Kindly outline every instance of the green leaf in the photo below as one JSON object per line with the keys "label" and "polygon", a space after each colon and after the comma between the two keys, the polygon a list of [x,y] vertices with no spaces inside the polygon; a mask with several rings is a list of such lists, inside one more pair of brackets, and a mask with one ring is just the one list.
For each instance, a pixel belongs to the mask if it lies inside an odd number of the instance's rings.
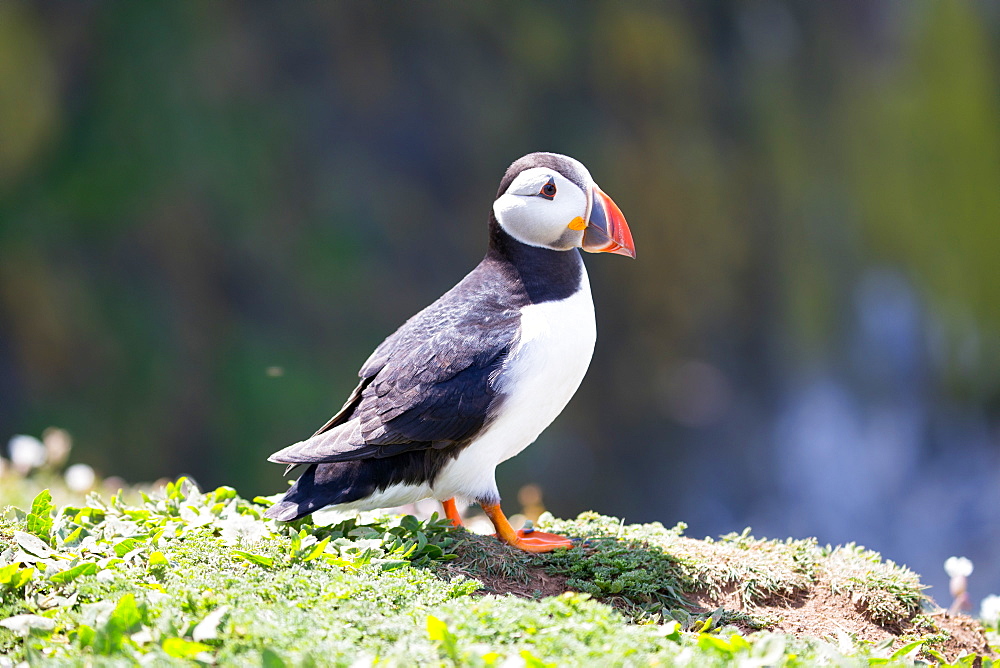
{"label": "green leaf", "polygon": [[445,623],[438,618],[432,615],[428,615],[426,622],[428,637],[432,642],[444,642],[449,632]]}
{"label": "green leaf", "polygon": [[188,477],[182,476],[176,482],[167,484],[166,489],[166,494],[168,498],[177,501],[181,501],[185,500],[186,496],[184,493],[184,487],[188,481]]}
{"label": "green leaf", "polygon": [[93,643],[96,634],[93,628],[85,624],[81,624],[74,632],[70,632],[72,637],[75,632],[75,639],[81,647],[88,647]]}
{"label": "green leaf", "polygon": [[268,648],[263,650],[261,657],[261,664],[262,668],[285,668],[286,664],[284,661],[274,650]]}
{"label": "green leaf", "polygon": [[149,555],[148,564],[150,568],[156,567],[167,566],[169,562],[168,561],[163,553],[159,551],[155,551]]}
{"label": "green leaf", "polygon": [[947,665],[947,660],[945,656],[941,653],[933,648],[928,647],[923,649],[923,652],[943,665]]}
{"label": "green leaf", "polygon": [[232,553],[233,557],[251,562],[261,566],[268,567],[273,566],[274,558],[238,550],[234,550]]}
{"label": "green leaf", "polygon": [[908,658],[908,655],[913,654],[924,644],[924,639],[913,641],[904,645],[894,652],[889,658],[892,660],[902,660]]}
{"label": "green leaf", "polygon": [[133,538],[128,538],[114,545],[114,551],[119,558],[124,556],[140,545],[139,541]]}
{"label": "green leaf", "polygon": [[444,555],[443,550],[438,546],[429,544],[419,552],[421,559],[440,560]]}
{"label": "green leaf", "polygon": [[102,628],[96,632],[90,643],[98,654],[112,655],[121,650],[129,634],[140,629],[143,616],[138,607],[133,594],[129,593],[121,597]]}
{"label": "green leaf", "polygon": [[330,537],[327,537],[315,545],[302,560],[306,562],[316,559],[324,553],[330,541]]}
{"label": "green leaf", "polygon": [[707,633],[700,633],[698,640],[698,644],[701,649],[714,649],[730,655],[733,651],[732,645],[727,641],[715,635]]}
{"label": "green leaf", "polygon": [[17,562],[4,567],[0,568],[0,587],[11,591],[15,591],[21,588],[31,580],[34,572],[34,568],[21,568]]}
{"label": "green leaf", "polygon": [[33,577],[35,570],[34,568],[27,568],[20,570],[12,580],[11,585],[11,589],[16,590],[24,587]]}
{"label": "green leaf", "polygon": [[92,562],[84,562],[65,570],[53,574],[47,579],[56,584],[64,584],[72,581],[83,575],[92,575],[98,572],[97,564]]}
{"label": "green leaf", "polygon": [[357,564],[354,562],[337,556],[332,554],[323,554],[322,556],[325,561],[330,564],[333,565],[350,570],[357,570]]}
{"label": "green leaf", "polygon": [[735,652],[746,651],[750,651],[752,648],[751,644],[741,635],[738,633],[733,633],[730,637],[729,641]]}
{"label": "green leaf", "polygon": [[128,593],[120,598],[108,621],[109,625],[113,624],[117,627],[121,629],[122,633],[130,633],[139,630],[142,620],[142,615],[137,605],[134,594]]}
{"label": "green leaf", "polygon": [[77,526],[62,542],[65,547],[71,547],[76,545],[83,539],[85,530],[82,526]]}
{"label": "green leaf", "polygon": [[453,633],[449,631],[446,625],[443,621],[432,615],[428,615],[426,623],[427,627],[428,638],[440,647],[440,649],[456,663],[459,663],[459,654],[457,646],[457,636]]}
{"label": "green leaf", "polygon": [[213,492],[215,500],[218,502],[229,500],[235,498],[237,495],[237,491],[235,488],[227,486],[220,486]]}
{"label": "green leaf", "polygon": [[105,511],[101,508],[87,507],[80,510],[73,518],[73,522],[77,524],[96,524],[102,522],[106,515]]}
{"label": "green leaf", "polygon": [[409,561],[405,560],[385,560],[379,562],[380,567],[383,572],[386,572],[399,569],[409,565]]}
{"label": "green leaf", "polygon": [[525,668],[555,668],[557,664],[553,662],[546,662],[536,657],[528,650],[523,650],[519,653],[524,662]]}
{"label": "green leaf", "polygon": [[176,637],[172,637],[163,641],[162,646],[163,650],[171,657],[185,659],[191,658],[200,653],[213,649],[205,644]]}
{"label": "green leaf", "polygon": [[28,532],[43,540],[47,544],[51,544],[51,533],[53,522],[52,514],[55,508],[51,495],[48,489],[44,489],[33,499],[31,510],[26,519]]}

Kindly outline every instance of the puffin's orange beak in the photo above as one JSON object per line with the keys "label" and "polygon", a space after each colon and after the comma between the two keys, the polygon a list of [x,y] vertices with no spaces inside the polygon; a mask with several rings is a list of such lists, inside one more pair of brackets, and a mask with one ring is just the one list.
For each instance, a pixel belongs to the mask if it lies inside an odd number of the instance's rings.
{"label": "puffin's orange beak", "polygon": [[591,202],[590,213],[586,229],[583,236],[582,249],[589,252],[607,252],[624,255],[635,259],[636,255],[633,239],[623,214],[613,200],[594,184],[591,194]]}

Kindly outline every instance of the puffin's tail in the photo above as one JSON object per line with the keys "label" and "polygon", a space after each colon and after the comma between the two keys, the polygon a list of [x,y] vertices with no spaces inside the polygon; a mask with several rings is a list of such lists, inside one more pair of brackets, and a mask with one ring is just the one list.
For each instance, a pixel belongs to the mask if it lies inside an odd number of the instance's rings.
{"label": "puffin's tail", "polygon": [[263,516],[285,522],[289,522],[300,518],[312,511],[301,512],[299,504],[282,499],[269,508]]}
{"label": "puffin's tail", "polygon": [[266,517],[284,521],[293,521],[329,505],[350,503],[370,495],[381,484],[385,486],[393,481],[387,479],[383,469],[388,463],[384,460],[361,460],[353,461],[313,464],[309,465],[281,499],[265,512]]}
{"label": "puffin's tail", "polygon": [[350,487],[336,484],[338,476],[336,470],[344,466],[336,464],[312,464],[307,468],[279,501],[272,506],[264,513],[265,517],[271,518],[286,522],[296,520],[330,504],[349,502]]}
{"label": "puffin's tail", "polygon": [[293,521],[329,505],[344,504],[366,500],[378,491],[399,483],[413,484],[432,480],[448,456],[435,449],[423,449],[400,453],[389,457],[310,464],[280,500],[265,512],[265,516],[282,521]]}

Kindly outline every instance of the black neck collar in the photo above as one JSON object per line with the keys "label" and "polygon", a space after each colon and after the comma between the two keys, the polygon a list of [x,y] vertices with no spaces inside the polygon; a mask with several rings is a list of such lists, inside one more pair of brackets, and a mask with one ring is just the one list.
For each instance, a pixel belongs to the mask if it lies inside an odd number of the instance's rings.
{"label": "black neck collar", "polygon": [[504,272],[523,286],[529,303],[538,303],[563,300],[576,293],[580,289],[583,265],[578,249],[560,251],[527,245],[515,239],[503,229],[491,211],[490,220],[489,247],[486,260],[498,264]]}

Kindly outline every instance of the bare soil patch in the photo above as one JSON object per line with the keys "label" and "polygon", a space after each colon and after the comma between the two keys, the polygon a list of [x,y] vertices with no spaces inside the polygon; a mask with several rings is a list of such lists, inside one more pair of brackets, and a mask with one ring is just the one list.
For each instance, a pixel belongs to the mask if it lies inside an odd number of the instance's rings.
{"label": "bare soil patch", "polygon": [[[847,595],[834,593],[820,582],[790,598],[776,598],[759,605],[744,605],[734,590],[730,589],[717,598],[692,593],[691,598],[700,608],[712,610],[719,608],[747,613],[756,617],[778,619],[777,623],[765,628],[769,630],[804,638],[836,638],[841,632],[875,645],[890,639],[896,648],[921,635],[931,632],[944,632],[948,637],[933,647],[952,661],[962,654],[976,654],[993,656],[981,626],[976,620],[964,615],[952,615],[942,609],[922,616],[933,622],[937,629],[933,630],[921,624],[920,617],[894,625],[882,625],[875,622]],[[744,631],[751,633],[754,629],[744,627]]]}

